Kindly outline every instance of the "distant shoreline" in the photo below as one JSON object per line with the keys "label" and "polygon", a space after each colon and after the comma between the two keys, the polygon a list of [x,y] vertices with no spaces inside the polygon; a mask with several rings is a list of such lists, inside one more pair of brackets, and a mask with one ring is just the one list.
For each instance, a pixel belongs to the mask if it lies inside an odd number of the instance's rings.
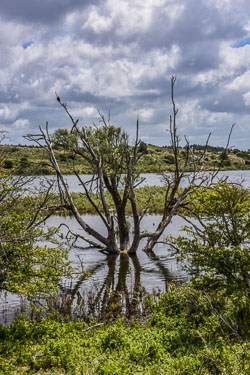
{"label": "distant shoreline", "polygon": [[[10,172],[19,175],[33,175],[38,176],[55,175],[54,171],[49,165],[49,160],[48,155],[43,148],[28,146],[19,146],[1,145],[0,148],[2,159],[0,162],[0,167],[1,171],[6,173]],[[212,149],[207,151],[204,161],[204,171],[208,172],[218,168],[222,171],[246,170],[250,170],[250,150],[246,151],[242,151],[237,149],[233,150],[228,150],[226,156],[225,160],[221,161],[222,157],[223,148],[219,147],[218,148],[212,147]],[[155,146],[147,144],[144,152],[138,163],[137,168],[137,173],[154,173],[171,172],[174,168],[174,160],[170,149],[166,147]],[[75,171],[79,174],[91,174],[90,166],[80,157],[71,152],[61,148],[54,150],[63,175],[74,175]],[[196,146],[195,155],[199,158],[203,153],[202,146]],[[180,151],[180,160],[184,159],[186,151],[184,147]],[[191,166],[187,171],[192,172]]]}

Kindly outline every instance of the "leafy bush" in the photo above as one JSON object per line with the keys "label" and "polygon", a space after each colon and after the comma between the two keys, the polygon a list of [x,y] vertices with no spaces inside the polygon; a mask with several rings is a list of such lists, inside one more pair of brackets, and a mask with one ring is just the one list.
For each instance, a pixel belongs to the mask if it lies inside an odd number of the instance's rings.
{"label": "leafy bush", "polygon": [[68,159],[66,155],[64,154],[59,154],[59,160],[63,162],[67,162]]}
{"label": "leafy bush", "polygon": [[178,256],[187,260],[185,268],[195,282],[201,286],[209,288],[226,288],[228,292],[232,293],[236,291],[241,294],[249,294],[249,266],[250,262],[249,247],[250,213],[250,200],[249,191],[238,186],[221,183],[212,187],[195,190],[189,203],[190,213],[192,216],[192,220],[186,219],[189,225],[184,228],[186,235],[177,237],[177,239],[167,238],[172,244]]}
{"label": "leafy bush", "polygon": [[10,159],[5,159],[3,163],[3,168],[8,169],[12,169],[14,166],[14,164],[12,160]]}
{"label": "leafy bush", "polygon": [[140,141],[140,144],[138,148],[138,151],[141,153],[147,154],[147,144],[146,143],[142,141],[141,143]]}
{"label": "leafy bush", "polygon": [[169,164],[173,164],[175,159],[174,160],[174,156],[170,154],[165,156],[164,157],[164,161]]}
{"label": "leafy bush", "polygon": [[20,160],[19,165],[21,168],[25,168],[29,167],[30,163],[27,157],[22,157]]}
{"label": "leafy bush", "polygon": [[[30,196],[23,196],[24,182],[22,178],[16,177],[5,176],[1,173],[0,178],[0,237],[1,241],[0,252],[0,291],[5,290],[26,296],[31,300],[35,300],[38,298],[44,298],[58,292],[58,284],[68,268],[67,253],[62,247],[56,238],[57,229],[51,227],[44,231],[43,222],[45,213],[42,210],[45,197],[41,197],[41,202],[38,202]],[[42,246],[40,242],[45,242],[51,246]]]}

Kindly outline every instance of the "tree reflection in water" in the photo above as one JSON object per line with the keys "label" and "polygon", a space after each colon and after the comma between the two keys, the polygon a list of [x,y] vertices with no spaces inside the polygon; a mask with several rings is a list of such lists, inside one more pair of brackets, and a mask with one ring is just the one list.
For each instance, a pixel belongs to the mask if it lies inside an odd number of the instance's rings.
{"label": "tree reflection in water", "polygon": [[[129,256],[125,253],[109,255],[91,270],[88,270],[93,277],[102,267],[107,266],[107,271],[102,283],[97,286],[90,289],[86,288],[86,277],[80,277],[72,288],[63,288],[60,298],[53,304],[53,308],[56,308],[60,315],[70,315],[76,319],[79,318],[88,321],[95,318],[99,321],[105,318],[111,320],[118,317],[128,317],[126,318],[138,317],[143,318],[147,311],[143,311],[148,293],[145,287],[141,282],[141,277],[143,273],[149,274],[152,272],[157,273],[164,281],[166,291],[170,282],[182,282],[183,276],[177,281],[176,276],[171,273],[164,263],[164,261],[152,251],[146,253],[149,260],[155,267],[150,270],[145,270],[140,261],[138,255]],[[152,292],[153,299],[156,300],[159,296],[159,289]]]}

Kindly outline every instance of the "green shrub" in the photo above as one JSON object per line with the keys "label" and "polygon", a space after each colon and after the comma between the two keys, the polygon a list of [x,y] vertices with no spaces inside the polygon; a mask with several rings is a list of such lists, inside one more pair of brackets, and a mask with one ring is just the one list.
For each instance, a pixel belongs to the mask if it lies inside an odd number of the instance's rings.
{"label": "green shrub", "polygon": [[14,167],[14,164],[12,160],[10,159],[5,159],[3,163],[3,168],[8,169],[10,169]]}
{"label": "green shrub", "polygon": [[68,159],[66,155],[64,154],[59,154],[59,160],[63,162],[67,162]]}
{"label": "green shrub", "polygon": [[164,161],[169,164],[173,164],[175,159],[174,160],[174,156],[170,154],[169,155],[165,155],[164,157]]}
{"label": "green shrub", "polygon": [[[99,325],[88,326],[84,323],[79,321],[67,323],[44,319],[39,323],[27,321],[23,319],[16,320],[8,327],[0,328],[0,373],[7,374],[30,374],[34,373],[45,374],[98,374],[121,375],[141,374],[150,375],[169,374],[173,375],[214,374],[225,374],[232,375],[248,373],[249,369],[247,339],[248,341],[247,329],[241,333],[239,326],[239,316],[237,312],[239,307],[232,298],[227,296],[223,291],[207,293],[197,290],[190,282],[179,287],[171,285],[167,293],[162,294],[158,302],[151,304],[148,317],[141,322],[121,320],[109,322]],[[247,317],[244,324],[247,328]]]}
{"label": "green shrub", "polygon": [[192,219],[184,229],[186,233],[185,236],[180,236],[176,239],[169,237],[174,247],[176,254],[188,261],[184,267],[196,283],[203,287],[209,288],[226,288],[229,293],[249,294],[249,266],[250,262],[249,245],[250,213],[250,198],[249,191],[238,186],[224,183],[220,183],[215,186],[207,188],[196,189],[189,204],[189,212],[196,220]]}
{"label": "green shrub", "polygon": [[22,157],[19,162],[19,164],[21,168],[25,168],[29,167],[30,163],[27,157]]}

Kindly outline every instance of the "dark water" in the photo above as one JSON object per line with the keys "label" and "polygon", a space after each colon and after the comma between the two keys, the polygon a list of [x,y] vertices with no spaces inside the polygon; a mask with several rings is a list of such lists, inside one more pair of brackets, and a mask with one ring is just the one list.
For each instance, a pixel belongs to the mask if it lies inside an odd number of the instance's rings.
{"label": "dark water", "polygon": [[[166,246],[162,244],[157,244],[154,249],[155,256],[147,254],[141,250],[144,243],[142,242],[141,246],[137,253],[137,263],[140,268],[140,275],[141,285],[149,291],[156,288],[160,288],[163,291],[166,286],[166,278],[173,279],[178,279],[184,277],[184,273],[181,271],[181,267],[174,258],[170,256],[170,252]],[[109,266],[106,261],[111,257],[93,249],[83,250],[78,250],[76,249],[71,252],[70,257],[73,263],[77,263],[80,261],[84,264],[84,268],[91,273],[91,277],[85,282],[85,287],[89,287],[100,284],[105,279],[105,275],[108,271]],[[142,229],[146,229],[150,231],[156,226],[160,219],[160,215],[147,215],[142,222]],[[176,235],[184,224],[184,220],[178,217],[176,217],[166,230],[164,236],[168,234]],[[125,256],[128,260],[128,266],[127,283],[128,287],[132,287],[135,271],[135,260],[131,257]],[[102,224],[99,218],[94,215],[88,215],[84,217],[87,223],[92,225],[100,231],[104,233],[105,229]],[[114,257],[115,261],[115,265],[114,276],[116,280],[119,276],[120,263],[122,258]],[[68,218],[64,218],[67,224],[74,230],[80,229],[74,219]],[[60,222],[63,218],[55,217],[50,219],[50,224],[54,225]],[[80,243],[79,246],[84,246],[84,243]]]}

